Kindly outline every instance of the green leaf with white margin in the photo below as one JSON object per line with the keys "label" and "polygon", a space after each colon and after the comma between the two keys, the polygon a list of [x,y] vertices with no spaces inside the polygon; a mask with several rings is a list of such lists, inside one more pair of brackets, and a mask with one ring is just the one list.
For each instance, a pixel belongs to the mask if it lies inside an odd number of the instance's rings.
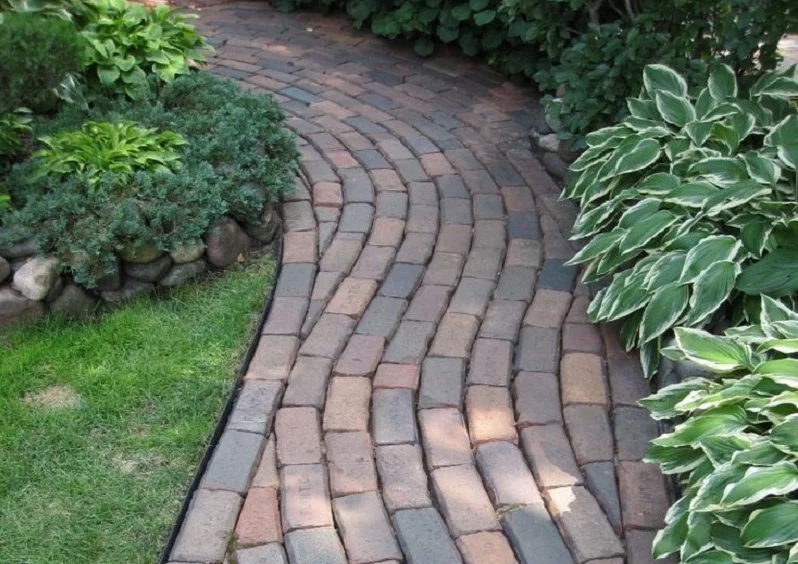
{"label": "green leaf with white margin", "polygon": [[675,408],[688,395],[693,391],[698,390],[707,390],[713,383],[705,378],[697,378],[668,386],[649,396],[638,401],[638,403],[650,411],[651,417],[656,420],[661,420],[672,419],[681,415],[683,413]]}
{"label": "green leaf with white margin", "polygon": [[707,182],[698,181],[683,184],[665,196],[663,201],[670,203],[689,208],[702,208],[710,198],[718,194],[719,189]]}
{"label": "green leaf with white margin", "polygon": [[744,473],[746,468],[732,465],[727,465],[717,469],[704,479],[699,487],[690,503],[690,510],[702,512],[724,510],[720,502],[726,488],[731,484],[737,483]]}
{"label": "green leaf with white margin", "polygon": [[610,232],[598,234],[592,239],[565,264],[570,265],[577,265],[592,260],[598,256],[603,254],[613,247],[620,240],[627,234],[626,230],[620,229],[616,229]]}
{"label": "green leaf with white margin", "polygon": [[688,516],[687,512],[689,501],[685,496],[670,507],[666,519],[666,526],[657,533],[653,541],[652,554],[655,559],[659,559],[673,553],[678,552],[684,541],[688,532],[688,526],[687,522]]}
{"label": "green leaf with white margin", "polygon": [[747,172],[745,166],[737,159],[722,157],[715,158],[706,158],[699,161],[692,165],[688,170],[688,175],[700,175],[713,184],[723,187],[735,184],[747,178]]}
{"label": "green leaf with white margin", "polygon": [[798,456],[798,415],[793,415],[771,429],[770,438],[771,442],[775,448],[792,456]]}
{"label": "green leaf with white margin", "polygon": [[620,218],[618,223],[619,227],[630,228],[647,217],[655,213],[659,210],[661,203],[659,199],[653,198],[645,198],[626,210]]}
{"label": "green leaf with white margin", "polygon": [[636,249],[642,249],[655,238],[664,232],[678,220],[677,216],[666,210],[661,210],[647,217],[630,228],[619,244],[619,253],[624,254]]}
{"label": "green leaf with white margin", "polygon": [[781,169],[775,161],[769,158],[763,157],[755,152],[749,152],[742,155],[742,158],[745,163],[746,169],[751,178],[756,181],[765,184],[775,185],[781,176]]}
{"label": "green leaf with white margin", "polygon": [[688,87],[686,81],[676,72],[665,65],[657,64],[650,64],[645,67],[643,76],[645,88],[650,97],[654,98],[657,92],[667,92],[675,96],[686,97],[688,92]]}
{"label": "green leaf with white margin", "polygon": [[672,327],[679,318],[687,305],[690,293],[688,285],[675,283],[660,288],[654,295],[644,311],[639,334],[641,343],[646,343],[659,336]]}
{"label": "green leaf with white margin", "polygon": [[686,253],[679,251],[672,251],[663,254],[649,270],[644,281],[644,286],[648,291],[661,287],[679,280],[683,267],[686,256]]}
{"label": "green leaf with white margin", "polygon": [[717,550],[709,550],[695,555],[688,559],[682,564],[735,564],[735,561],[733,560],[731,555],[725,552]]}
{"label": "green leaf with white margin", "polygon": [[795,144],[798,137],[798,114],[791,114],[771,129],[769,134],[764,137],[764,144],[767,146],[775,146]]}
{"label": "green leaf with white margin", "polygon": [[626,101],[631,115],[638,118],[653,120],[659,120],[661,117],[658,112],[654,100],[645,100],[638,98],[627,98]]}
{"label": "green leaf with white margin", "polygon": [[728,150],[727,155],[736,152],[740,142],[739,136],[734,128],[723,123],[717,122],[713,124],[710,140],[717,142]]}
{"label": "green leaf with white margin", "polygon": [[745,547],[741,538],[741,526],[745,523],[740,523],[740,527],[736,526],[726,525],[718,522],[714,522],[711,529],[711,537],[715,547],[732,555],[734,560],[748,564],[774,564],[773,551],[769,549],[757,549]]}
{"label": "green leaf with white margin", "polygon": [[603,128],[586,135],[585,139],[589,147],[593,147],[600,146],[607,142],[612,138],[617,136],[626,137],[633,133],[630,129],[621,124]]}
{"label": "green leaf with white margin", "polygon": [[754,511],[742,532],[742,539],[746,547],[755,548],[762,548],[775,547],[798,542],[798,501],[786,501],[785,502],[765,509]]}
{"label": "green leaf with white margin", "polygon": [[675,329],[675,337],[678,348],[685,354],[686,358],[704,368],[717,373],[730,373],[743,368],[753,369],[750,350],[746,347],[730,339],[714,335],[700,330],[680,327]]}
{"label": "green leaf with white margin", "polygon": [[690,310],[683,323],[688,326],[692,326],[703,321],[715,312],[722,304],[726,302],[734,287],[736,279],[740,271],[739,265],[731,261],[718,261],[708,266],[695,281],[692,295],[690,299]]}
{"label": "green leaf with white margin", "polygon": [[731,260],[734,258],[742,244],[735,238],[727,235],[706,237],[688,252],[685,262],[680,281],[683,283],[692,283],[702,274],[707,265],[717,262]]}
{"label": "green leaf with white margin", "polygon": [[736,465],[763,466],[770,466],[786,459],[789,455],[775,448],[771,441],[760,439],[757,443],[753,444],[749,449],[735,453],[732,459],[732,463]]}
{"label": "green leaf with white margin", "polygon": [[680,560],[683,562],[689,562],[691,557],[695,555],[700,554],[713,547],[711,536],[711,525],[714,518],[710,515],[694,512],[688,512],[688,533],[681,547],[680,554]]}
{"label": "green leaf with white margin", "polygon": [[729,508],[753,504],[769,496],[782,496],[790,493],[798,489],[798,469],[793,462],[784,461],[768,467],[752,467],[748,469],[742,479],[725,490],[721,502]]}
{"label": "green leaf with white margin", "polygon": [[760,344],[757,349],[757,353],[763,353],[772,350],[788,354],[794,354],[798,353],[798,339],[794,338],[790,339],[776,339],[768,340]]}
{"label": "green leaf with white margin", "polygon": [[752,440],[744,436],[712,436],[704,439],[699,443],[701,447],[716,468],[724,464],[729,463],[735,454],[743,451],[749,448]]}
{"label": "green leaf with white margin", "polygon": [[703,146],[709,138],[715,123],[711,122],[694,121],[689,123],[685,126],[684,131],[690,138],[696,146]]}
{"label": "green leaf with white margin", "polygon": [[711,95],[708,88],[702,89],[697,98],[695,104],[695,109],[698,119],[702,119],[714,109],[717,104]]}
{"label": "green leaf with white margin", "polygon": [[[617,149],[615,154],[607,163],[606,167],[599,176],[599,181],[603,181],[615,176],[641,170],[649,166],[658,160],[661,150],[660,144],[655,139],[641,139],[636,143],[627,147],[626,141]],[[609,166],[614,163],[614,166]]]}
{"label": "green leaf with white margin", "polygon": [[734,403],[741,403],[751,397],[752,389],[763,380],[761,376],[750,375],[742,378],[728,381],[714,386],[708,390],[697,390],[692,392],[674,407],[679,411],[688,412],[699,410],[703,411]]}
{"label": "green leaf with white margin", "polygon": [[668,173],[661,172],[655,173],[646,177],[634,187],[640,194],[649,195],[664,195],[677,188],[680,183],[679,177]]}
{"label": "green leaf with white margin", "polygon": [[660,349],[660,339],[657,338],[645,343],[635,343],[639,348],[640,363],[643,371],[643,375],[645,379],[650,380],[657,374],[661,358]]}
{"label": "green leaf with white margin", "polygon": [[783,248],[779,248],[766,255],[758,261],[746,267],[738,279],[736,285],[737,289],[748,295],[758,295],[765,294],[775,297],[789,296],[798,291],[798,250]]}
{"label": "green leaf with white margin", "polygon": [[705,212],[707,216],[712,217],[724,211],[732,209],[743,205],[758,197],[767,195],[771,193],[772,189],[753,180],[745,180],[728,187],[718,193],[707,201]]}
{"label": "green leaf with white margin", "polygon": [[570,170],[574,172],[581,172],[585,170],[590,166],[596,163],[604,160],[609,156],[608,149],[602,148],[590,147],[581,154],[570,166]]}
{"label": "green leaf with white margin", "polygon": [[727,120],[735,132],[739,141],[741,141],[748,137],[755,127],[756,120],[755,116],[747,113],[739,113],[732,116]]}
{"label": "green leaf with white margin", "polygon": [[792,170],[798,170],[798,144],[791,144],[789,145],[781,145],[777,147],[777,152],[780,159],[786,166]]}
{"label": "green leaf with white margin", "polygon": [[727,98],[732,98],[736,97],[738,92],[735,72],[727,65],[723,64],[716,67],[711,74],[708,83],[708,88],[712,98],[718,101],[722,101]]}
{"label": "green leaf with white margin", "polygon": [[673,474],[683,474],[688,473],[700,465],[706,459],[706,455],[701,449],[697,449],[689,446],[679,447],[668,447],[651,445],[648,450],[643,462],[656,464],[660,467],[660,471],[664,474],[668,475]]}
{"label": "green leaf with white margin", "polygon": [[665,91],[661,91],[656,93],[655,99],[657,108],[663,120],[679,127],[683,127],[689,123],[695,121],[696,117],[695,110],[686,97],[677,96]]}
{"label": "green leaf with white margin", "polygon": [[779,300],[774,299],[766,295],[761,295],[761,314],[763,323],[770,324],[782,321],[798,321],[798,313],[790,309]]}

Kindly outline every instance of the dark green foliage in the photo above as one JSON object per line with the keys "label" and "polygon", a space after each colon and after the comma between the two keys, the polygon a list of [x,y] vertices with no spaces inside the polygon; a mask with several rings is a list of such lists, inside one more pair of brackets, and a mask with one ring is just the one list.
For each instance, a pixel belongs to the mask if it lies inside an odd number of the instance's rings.
{"label": "dark green foliage", "polygon": [[280,9],[311,7],[327,11],[336,8],[345,9],[358,28],[368,24],[375,35],[413,40],[418,55],[430,55],[438,42],[457,44],[467,56],[481,55],[502,72],[531,79],[550,95],[563,86],[564,94],[561,99],[547,98],[548,111],[563,122],[565,136],[578,135],[614,122],[625,114],[624,99],[639,92],[643,66],[652,62],[667,64],[697,81],[703,80],[713,64],[726,63],[741,76],[774,68],[778,59],[777,42],[788,30],[798,27],[798,9],[794,0],[494,0],[396,0],[387,3],[376,0],[278,0]]}
{"label": "dark green foliage", "polygon": [[34,123],[34,132],[37,137],[77,128],[87,120],[114,122],[131,121],[163,131],[173,131],[183,136],[188,144],[179,148],[182,169],[175,173],[137,173],[128,179],[110,174],[100,176],[90,188],[87,177],[34,178],[35,161],[30,161],[14,166],[7,179],[15,209],[2,217],[13,239],[36,236],[43,251],[57,255],[72,269],[78,282],[91,285],[100,274],[116,261],[115,254],[124,244],[153,239],[160,248],[167,250],[201,237],[213,221],[224,215],[230,215],[243,222],[257,223],[265,202],[273,202],[292,188],[298,155],[292,135],[282,128],[283,115],[272,97],[255,96],[242,92],[234,83],[217,79],[206,73],[194,73],[181,77],[164,89],[158,101],[97,100],[92,110],[84,111],[74,106],[66,107],[55,119]]}
{"label": "dark green foliage", "polygon": [[85,44],[72,23],[66,20],[27,13],[8,13],[3,15],[0,25],[0,107],[0,114],[6,114],[20,107],[26,107],[38,112],[52,111],[56,102],[55,90],[67,75],[81,71]]}

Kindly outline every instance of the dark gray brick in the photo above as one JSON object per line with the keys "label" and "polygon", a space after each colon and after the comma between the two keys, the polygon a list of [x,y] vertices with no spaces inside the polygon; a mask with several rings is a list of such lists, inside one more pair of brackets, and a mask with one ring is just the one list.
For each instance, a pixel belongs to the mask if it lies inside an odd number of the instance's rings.
{"label": "dark gray brick", "polygon": [[495,299],[531,301],[537,273],[535,269],[526,267],[516,266],[512,266],[504,269],[501,274],[495,294]]}
{"label": "dark gray brick", "polygon": [[307,91],[295,86],[290,86],[280,90],[279,93],[304,103],[309,104],[315,103],[324,101],[323,99]]}
{"label": "dark gray brick", "polygon": [[585,476],[587,486],[598,502],[606,515],[610,523],[616,532],[620,532],[622,524],[621,521],[621,512],[614,462],[595,462],[583,466],[583,472]]}
{"label": "dark gray brick", "polygon": [[419,409],[442,407],[455,407],[462,408],[463,388],[465,369],[465,360],[458,358],[445,358],[429,357],[423,361],[418,404]]}
{"label": "dark gray brick", "polygon": [[416,426],[412,390],[406,389],[378,389],[373,394],[372,416],[373,420],[373,438],[376,445],[403,444],[407,443],[415,444],[418,436]]}
{"label": "dark gray brick", "polygon": [[363,203],[374,203],[374,187],[370,177],[363,169],[356,168],[352,169],[342,169],[341,175],[343,182],[343,188],[344,198],[346,203],[352,203],[356,202]]}
{"label": "dark gray brick", "polygon": [[464,313],[473,315],[481,318],[485,313],[494,285],[492,281],[483,279],[471,278],[463,278],[457,288],[452,298],[448,311],[454,313]]}
{"label": "dark gray brick", "polygon": [[508,221],[507,225],[508,235],[509,239],[532,239],[537,240],[541,239],[541,232],[538,217],[535,213],[529,212],[510,212],[508,215]]}
{"label": "dark gray brick", "polygon": [[438,202],[437,194],[435,186],[432,182],[411,182],[408,186],[411,205],[432,206],[437,206]]}
{"label": "dark gray brick", "polygon": [[407,144],[414,153],[419,156],[430,153],[439,152],[438,146],[425,136],[417,135],[404,137],[404,139]]}
{"label": "dark gray brick", "polygon": [[429,178],[419,161],[415,159],[407,159],[405,160],[398,160],[395,164],[398,172],[404,181],[408,183],[413,182],[428,181]]}
{"label": "dark gray brick", "polygon": [[369,233],[374,213],[374,209],[371,205],[362,203],[352,203],[344,206],[338,229],[341,232]]}
{"label": "dark gray brick", "polygon": [[439,513],[433,508],[399,510],[393,516],[394,526],[408,564],[462,564],[462,560],[455,546]]}
{"label": "dark gray brick", "polygon": [[515,341],[517,337],[527,304],[523,302],[496,300],[492,300],[489,306],[480,329],[479,337],[501,339]]}
{"label": "dark gray brick", "polygon": [[395,263],[392,268],[380,289],[380,294],[384,296],[407,299],[415,291],[419,284],[424,271],[423,265],[404,263]]}
{"label": "dark gray brick", "polygon": [[516,357],[516,368],[523,371],[557,373],[560,354],[559,333],[557,329],[549,328],[527,327],[522,330],[521,337]]}
{"label": "dark gray brick", "polygon": [[520,186],[525,184],[523,179],[509,162],[503,161],[489,164],[487,168],[495,180],[498,185],[503,187],[508,186]]}
{"label": "dark gray brick", "polygon": [[539,505],[528,505],[503,514],[501,518],[502,527],[516,553],[525,564],[574,564],[574,560],[565,545],[561,536],[546,510],[545,506]]}
{"label": "dark gray brick", "polygon": [[443,175],[445,176],[440,176],[435,179],[442,198],[467,199],[471,197],[462,179],[459,175]]}
{"label": "dark gray brick", "polygon": [[388,111],[399,107],[398,104],[389,98],[373,92],[367,92],[358,97],[360,101],[384,111]]}
{"label": "dark gray brick", "polygon": [[296,530],[285,535],[286,550],[291,564],[348,564],[345,553],[335,529],[327,527]]}
{"label": "dark gray brick", "polygon": [[404,219],[407,214],[408,199],[407,194],[400,192],[381,192],[377,198],[376,213],[377,217],[386,217]]}
{"label": "dark gray brick", "polygon": [[387,339],[391,338],[399,325],[400,319],[407,306],[407,301],[403,299],[378,296],[371,301],[359,323],[356,332],[360,334],[365,334],[379,336]]}
{"label": "dark gray brick", "polygon": [[470,200],[460,199],[442,198],[441,203],[441,219],[442,223],[471,225],[473,223],[473,219]]}
{"label": "dark gray brick", "polygon": [[363,150],[354,152],[355,157],[363,166],[366,170],[385,169],[392,168],[388,162],[379,151],[372,149]]}
{"label": "dark gray brick", "polygon": [[263,435],[232,430],[227,430],[223,434],[214,451],[201,483],[201,488],[216,490],[227,490],[237,492],[242,494],[246,492],[255,469],[255,465],[260,456],[265,439]]}
{"label": "dark gray brick", "polygon": [[366,135],[380,133],[387,133],[387,130],[383,127],[363,117],[355,116],[344,120],[345,122],[353,127],[361,133]]}
{"label": "dark gray brick", "polygon": [[279,404],[282,393],[282,383],[277,381],[246,380],[240,392],[226,428],[255,433],[267,434],[270,430],[274,414]]}
{"label": "dark gray brick", "polygon": [[642,460],[649,448],[649,442],[659,435],[658,425],[650,416],[646,409],[633,407],[620,407],[614,410],[614,427],[617,446],[617,455],[620,460]]}
{"label": "dark gray brick", "polygon": [[504,208],[501,196],[489,194],[476,194],[473,199],[473,211],[475,219],[504,219]]}
{"label": "dark gray brick", "polygon": [[566,292],[572,292],[575,286],[578,269],[574,266],[566,266],[564,260],[554,259],[549,259],[544,262],[543,267],[539,275],[539,287]]}
{"label": "dark gray brick", "polygon": [[275,292],[275,297],[300,297],[309,298],[311,294],[315,275],[315,265],[304,263],[296,263],[283,265]]}
{"label": "dark gray brick", "polygon": [[435,325],[429,322],[403,321],[391,341],[383,357],[383,362],[420,365],[435,331]]}

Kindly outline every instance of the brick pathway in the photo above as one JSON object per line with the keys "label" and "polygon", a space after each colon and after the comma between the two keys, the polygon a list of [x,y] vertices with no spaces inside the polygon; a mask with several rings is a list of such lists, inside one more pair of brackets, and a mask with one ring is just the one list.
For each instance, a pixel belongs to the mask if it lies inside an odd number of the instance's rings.
{"label": "brick pathway", "polygon": [[271,312],[233,415],[210,463],[171,556],[174,562],[220,562],[227,557],[239,564],[364,564],[649,563],[650,542],[667,506],[665,484],[655,469],[639,461],[656,426],[634,402],[648,392],[635,360],[621,352],[613,335],[587,323],[588,292],[565,262],[574,252],[567,239],[574,212],[529,150],[527,133],[537,105],[531,93],[510,84],[481,65],[453,55],[421,60],[403,47],[350,31],[348,20],[304,13],[281,15],[262,3],[228,3],[203,9],[200,27],[219,48],[212,68],[252,91],[276,93],[301,144],[303,183],[285,207],[284,263]]}

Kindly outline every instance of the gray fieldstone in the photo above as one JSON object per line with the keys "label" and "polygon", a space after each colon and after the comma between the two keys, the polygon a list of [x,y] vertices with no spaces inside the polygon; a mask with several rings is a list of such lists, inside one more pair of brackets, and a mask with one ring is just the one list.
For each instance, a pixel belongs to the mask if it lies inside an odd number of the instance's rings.
{"label": "gray fieldstone", "polygon": [[215,448],[209,464],[199,487],[211,490],[227,490],[245,494],[256,469],[256,464],[260,457],[265,440],[264,435],[234,430],[226,430]]}
{"label": "gray fieldstone", "polygon": [[207,255],[209,262],[213,265],[222,268],[234,263],[243,252],[249,247],[250,241],[248,236],[234,220],[226,217],[218,220],[211,226],[206,235]]}
{"label": "gray fieldstone", "polygon": [[201,240],[197,240],[194,244],[188,243],[180,245],[171,250],[169,254],[175,264],[183,264],[193,262],[201,258],[205,251],[206,246]]}
{"label": "gray fieldstone", "polygon": [[541,162],[546,170],[552,175],[560,179],[564,179],[569,172],[567,164],[558,153],[545,152],[541,158]]}
{"label": "gray fieldstone", "polygon": [[109,291],[118,290],[122,284],[121,266],[118,260],[110,270],[96,273],[95,288],[98,291]]}
{"label": "gray fieldstone", "polygon": [[82,288],[74,284],[68,284],[60,295],[51,303],[51,311],[61,314],[69,318],[81,318],[92,312],[96,306],[96,299]]}
{"label": "gray fieldstone", "polygon": [[34,239],[29,239],[4,247],[0,248],[0,255],[7,259],[16,259],[29,257],[35,255],[38,251],[38,245]]}
{"label": "gray fieldstone", "polygon": [[152,283],[140,281],[132,278],[128,278],[124,282],[122,286],[119,290],[107,291],[101,292],[102,299],[111,303],[118,303],[130,300],[143,295],[148,295],[154,291],[154,287]]}
{"label": "gray fieldstone", "polygon": [[0,257],[0,284],[10,275],[11,271],[11,267],[8,261],[2,257]]}
{"label": "gray fieldstone", "polygon": [[161,286],[171,287],[180,285],[202,274],[207,268],[207,263],[202,259],[184,264],[175,264],[163,278],[159,282]]}
{"label": "gray fieldstone", "polygon": [[127,243],[119,253],[121,258],[125,261],[130,263],[143,264],[152,262],[159,258],[163,253],[153,240],[145,241],[140,240]]}
{"label": "gray fieldstone", "polygon": [[260,217],[260,225],[250,224],[245,225],[245,231],[252,238],[265,243],[273,240],[281,230],[282,225],[282,221],[276,209],[272,205],[267,204]]}
{"label": "gray fieldstone", "polygon": [[44,300],[52,288],[59,275],[60,265],[56,258],[45,258],[35,257],[30,259],[20,268],[15,273],[13,277],[13,287],[29,299],[37,301]]}
{"label": "gray fieldstone", "polygon": [[147,282],[156,282],[162,278],[169,270],[172,263],[172,260],[169,255],[165,255],[152,262],[140,264],[134,263],[124,263],[124,269],[126,274],[134,278]]}
{"label": "gray fieldstone", "polygon": [[55,299],[59,297],[63,291],[65,287],[66,283],[63,277],[58,276],[55,280],[48,293],[45,299],[46,303],[52,303]]}
{"label": "gray fieldstone", "polygon": [[0,287],[0,327],[9,326],[19,321],[39,319],[44,315],[45,311],[44,305],[38,301],[30,300],[9,286]]}

